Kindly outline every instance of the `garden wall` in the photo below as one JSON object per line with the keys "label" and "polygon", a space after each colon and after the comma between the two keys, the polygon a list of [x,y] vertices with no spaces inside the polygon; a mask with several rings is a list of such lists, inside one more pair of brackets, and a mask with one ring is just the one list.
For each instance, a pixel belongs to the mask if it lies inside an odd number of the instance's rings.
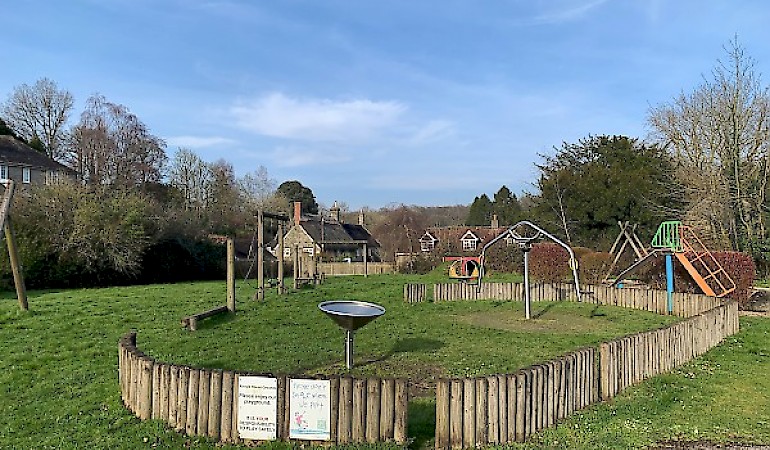
{"label": "garden wall", "polygon": [[393,263],[387,262],[367,262],[366,267],[363,262],[322,262],[317,264],[319,272],[327,276],[350,275],[364,275],[365,273],[369,275],[390,274],[395,272]]}
{"label": "garden wall", "polygon": [[[177,431],[192,435],[206,436],[222,442],[236,443],[242,441],[238,431],[238,397],[239,377],[252,374],[230,371],[203,369],[157,362],[136,348],[136,333],[129,333],[119,341],[119,377],[123,402],[140,420],[155,419],[162,420]],[[408,400],[406,381],[398,379],[331,377],[330,382],[330,442],[338,444],[388,441],[405,444]],[[289,407],[290,377],[277,376],[277,419],[276,440],[289,441],[290,420]]]}
{"label": "garden wall", "polygon": [[[440,283],[432,285],[432,297],[429,292],[428,285],[420,284],[407,284],[404,288],[404,300],[410,303],[425,301],[430,297],[435,302],[463,300],[476,300],[480,299],[518,301],[524,301],[524,283],[483,283],[479,286],[462,283]],[[583,285],[581,289],[583,302],[591,304],[611,305],[643,310],[663,314],[667,312],[667,292],[650,289],[628,288],[620,289],[607,286]],[[724,300],[699,294],[673,293],[673,314],[680,317],[690,317],[711,309],[721,304]],[[540,283],[530,285],[530,297],[532,301],[577,301],[574,284],[558,283]]]}

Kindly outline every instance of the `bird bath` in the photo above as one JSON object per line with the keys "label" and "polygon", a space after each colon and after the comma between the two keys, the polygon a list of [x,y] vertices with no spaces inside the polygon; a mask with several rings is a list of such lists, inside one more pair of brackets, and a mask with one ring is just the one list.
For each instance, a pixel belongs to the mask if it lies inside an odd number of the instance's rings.
{"label": "bird bath", "polygon": [[357,301],[336,300],[323,302],[318,305],[319,309],[323,312],[345,331],[345,360],[347,369],[350,370],[353,366],[353,335],[355,331],[385,313],[385,308],[381,306],[372,303]]}

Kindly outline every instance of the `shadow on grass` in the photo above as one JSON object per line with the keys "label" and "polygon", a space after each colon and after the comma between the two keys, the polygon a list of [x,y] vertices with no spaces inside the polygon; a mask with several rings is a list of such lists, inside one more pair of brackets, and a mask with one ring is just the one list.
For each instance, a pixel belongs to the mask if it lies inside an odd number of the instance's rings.
{"label": "shadow on grass", "polygon": [[434,351],[438,350],[444,346],[444,342],[438,340],[418,337],[416,338],[410,338],[402,339],[396,342],[391,350],[378,357],[366,360],[366,361],[357,364],[357,366],[364,366],[372,364],[381,363],[400,353],[416,353]]}
{"label": "shadow on grass", "polygon": [[606,316],[606,313],[602,312],[599,311],[599,305],[597,304],[591,311],[589,317],[593,318],[596,317],[602,317]]}
{"label": "shadow on grass", "polygon": [[224,312],[226,313],[221,313],[214,316],[199,320],[197,323],[197,330],[199,331],[217,327],[224,324],[231,322],[236,319],[236,314],[229,312]]}
{"label": "shadow on grass", "polygon": [[533,319],[539,319],[554,307],[554,306],[553,302],[541,310],[533,315],[532,316]]}

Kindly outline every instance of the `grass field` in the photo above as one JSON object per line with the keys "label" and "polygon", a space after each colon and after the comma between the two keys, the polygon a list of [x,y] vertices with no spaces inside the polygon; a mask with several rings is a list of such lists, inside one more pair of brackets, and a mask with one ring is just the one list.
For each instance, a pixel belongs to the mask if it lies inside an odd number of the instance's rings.
{"label": "grass field", "polygon": [[[141,423],[122,408],[117,382],[117,339],[128,330],[137,329],[139,347],[156,358],[174,363],[269,373],[342,374],[342,332],[316,309],[320,300],[355,299],[378,302],[387,308],[386,315],[366,326],[356,335],[356,374],[406,377],[416,381],[412,394],[431,394],[430,381],[440,376],[459,376],[505,372],[613,337],[666,324],[674,319],[620,308],[565,303],[537,303],[533,309],[536,321],[524,322],[520,304],[490,301],[408,305],[401,301],[403,283],[422,278],[401,276],[331,278],[326,284],[279,297],[271,292],[265,302],[249,301],[252,290],[244,285],[240,289],[238,315],[205,320],[194,333],[179,328],[180,317],[224,303],[224,282],[29,293],[31,312],[21,313],[9,294],[0,303],[0,448],[214,448],[213,442],[178,435],[156,422]],[[770,387],[767,383],[770,320],[754,319],[743,323],[746,330],[723,346],[675,374],[657,378],[604,405],[589,409],[557,428],[538,435],[526,447],[633,448],[659,439],[707,437],[718,440],[740,439],[767,441]],[[414,400],[410,409],[410,434],[417,447],[430,444],[433,401],[427,397]],[[736,390],[748,395],[736,405],[725,404]]]}

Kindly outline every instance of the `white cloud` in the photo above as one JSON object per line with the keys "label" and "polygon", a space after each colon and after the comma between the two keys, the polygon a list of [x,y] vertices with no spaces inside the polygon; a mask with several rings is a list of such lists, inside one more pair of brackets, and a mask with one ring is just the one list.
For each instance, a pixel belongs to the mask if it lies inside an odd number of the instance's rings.
{"label": "white cloud", "polygon": [[595,8],[600,6],[610,0],[567,0],[566,2],[562,1],[557,1],[549,4],[557,7],[534,18],[533,22],[537,24],[557,24],[571,21],[579,19],[583,17],[590,11]]}
{"label": "white cloud", "polygon": [[332,151],[328,149],[311,149],[299,147],[278,147],[272,151],[271,157],[277,167],[291,167],[320,166],[347,162],[351,159],[347,155],[338,151]]}
{"label": "white cloud", "polygon": [[236,142],[235,140],[229,138],[217,136],[195,136],[185,135],[183,136],[174,136],[166,138],[167,144],[172,147],[183,147],[193,149],[204,148],[222,145],[232,144]]}
{"label": "white cloud", "polygon": [[414,146],[419,146],[439,141],[455,135],[454,123],[443,120],[432,120],[427,123],[418,129],[407,139],[407,143]]}
{"label": "white cloud", "polygon": [[394,101],[384,101],[380,102],[364,99],[341,101],[326,99],[304,99],[292,98],[279,93],[270,93],[251,102],[238,104],[232,107],[230,111],[238,127],[267,136],[307,141],[346,142],[357,142],[364,141],[377,137],[381,131],[394,124],[400,115],[407,109],[405,105]]}

